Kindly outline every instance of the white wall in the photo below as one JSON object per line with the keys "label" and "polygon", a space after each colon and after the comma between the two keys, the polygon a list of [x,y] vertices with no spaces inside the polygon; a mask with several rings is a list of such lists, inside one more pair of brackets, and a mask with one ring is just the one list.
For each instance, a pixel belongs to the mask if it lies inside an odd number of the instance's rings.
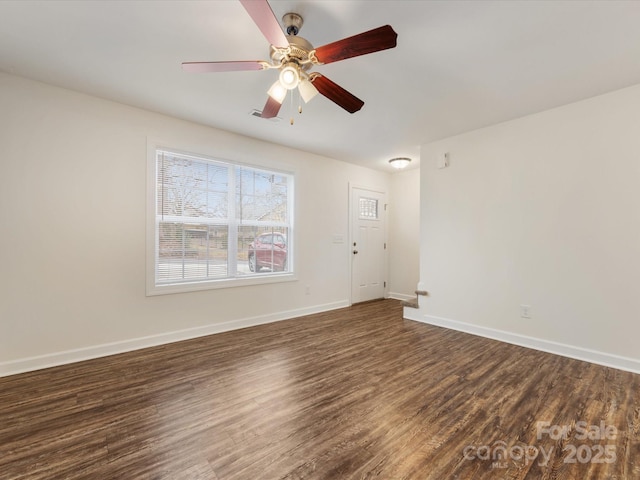
{"label": "white wall", "polygon": [[420,169],[412,169],[391,174],[388,232],[389,244],[389,283],[390,289],[389,296],[404,300],[415,300],[415,292],[419,278],[420,219]]}
{"label": "white wall", "polygon": [[[348,244],[332,244],[333,234],[348,236],[348,182],[389,191],[389,174],[271,144],[0,73],[0,341],[0,375],[217,331],[348,305],[350,298],[350,270]],[[146,147],[148,137],[197,152],[201,148],[217,152],[221,158],[264,164],[292,165],[296,170],[297,263],[298,281],[150,297],[145,296]],[[304,293],[308,284],[311,294]]]}
{"label": "white wall", "polygon": [[[420,280],[430,296],[421,300],[421,310],[407,314],[414,319],[444,325],[626,369],[640,371],[638,290],[640,286],[640,85],[584,101],[422,146],[421,153],[421,255]],[[436,155],[449,151],[451,167],[441,170],[436,169]],[[520,304],[532,306],[532,319],[520,318]]]}

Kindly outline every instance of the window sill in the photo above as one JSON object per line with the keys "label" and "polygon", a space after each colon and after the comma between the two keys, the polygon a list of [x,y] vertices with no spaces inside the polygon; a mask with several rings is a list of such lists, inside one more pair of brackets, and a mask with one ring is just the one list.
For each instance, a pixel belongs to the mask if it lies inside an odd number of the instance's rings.
{"label": "window sill", "polygon": [[297,281],[297,276],[293,273],[283,273],[281,274],[271,274],[267,276],[256,275],[244,278],[238,278],[206,281],[178,283],[161,285],[148,285],[146,295],[151,296],[181,293],[220,289],[240,287],[257,285]]}

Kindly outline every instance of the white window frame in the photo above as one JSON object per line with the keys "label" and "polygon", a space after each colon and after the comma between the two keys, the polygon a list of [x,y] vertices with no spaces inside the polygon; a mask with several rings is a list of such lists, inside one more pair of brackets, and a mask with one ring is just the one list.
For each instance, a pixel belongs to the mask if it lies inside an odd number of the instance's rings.
{"label": "white window frame", "polygon": [[[146,211],[147,215],[146,230],[146,295],[150,296],[254,285],[297,281],[295,265],[295,217],[294,213],[295,193],[295,172],[289,169],[281,168],[275,168],[271,165],[233,161],[213,156],[209,153],[190,152],[183,149],[169,147],[162,143],[152,141],[148,141],[147,148],[147,194]],[[156,157],[158,149],[181,155],[189,156],[219,164],[223,163],[234,167],[239,166],[276,173],[290,175],[293,180],[287,195],[289,218],[290,216],[287,247],[288,272],[265,272],[254,275],[190,281],[161,284],[156,283],[156,270],[158,250],[158,239],[157,194],[157,164]],[[242,225],[251,225],[250,221]],[[230,263],[235,264],[235,257]]]}

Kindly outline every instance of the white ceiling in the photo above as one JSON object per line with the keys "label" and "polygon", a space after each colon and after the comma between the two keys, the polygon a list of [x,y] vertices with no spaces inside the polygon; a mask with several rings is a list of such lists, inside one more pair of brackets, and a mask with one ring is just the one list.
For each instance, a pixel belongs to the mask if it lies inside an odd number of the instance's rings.
{"label": "white ceiling", "polygon": [[279,123],[250,116],[250,111],[264,107],[266,91],[278,75],[275,70],[202,74],[185,73],[180,66],[181,61],[246,60],[268,60],[269,44],[237,0],[200,1],[0,1],[0,70],[227,130],[378,169],[389,170],[388,159],[395,156],[411,156],[417,166],[421,144],[640,83],[640,1],[335,1],[271,0],[272,9],[279,20],[287,11],[301,14],[305,22],[299,34],[316,47],[389,23],[399,35],[397,48],[314,68],[366,102],[362,110],[351,115],[320,95],[304,107],[303,115],[295,114],[295,125],[289,125],[290,107],[284,102]]}

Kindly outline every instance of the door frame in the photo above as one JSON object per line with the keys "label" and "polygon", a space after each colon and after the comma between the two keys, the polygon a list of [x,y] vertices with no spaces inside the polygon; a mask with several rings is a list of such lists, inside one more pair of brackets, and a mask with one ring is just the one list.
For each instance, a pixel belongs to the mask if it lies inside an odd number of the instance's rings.
{"label": "door frame", "polygon": [[383,297],[388,298],[389,285],[387,285],[388,269],[388,254],[389,250],[388,245],[388,226],[387,216],[388,196],[387,192],[380,188],[349,182],[348,187],[348,247],[347,251],[349,263],[349,306],[354,304],[353,287],[354,276],[353,267],[353,254],[352,254],[354,238],[354,209],[357,208],[353,203],[353,193],[354,189],[371,191],[371,192],[382,195],[383,199],[382,209],[378,212],[382,215],[382,220],[383,235],[385,246],[381,260],[382,264],[383,280],[384,284],[383,291]]}

